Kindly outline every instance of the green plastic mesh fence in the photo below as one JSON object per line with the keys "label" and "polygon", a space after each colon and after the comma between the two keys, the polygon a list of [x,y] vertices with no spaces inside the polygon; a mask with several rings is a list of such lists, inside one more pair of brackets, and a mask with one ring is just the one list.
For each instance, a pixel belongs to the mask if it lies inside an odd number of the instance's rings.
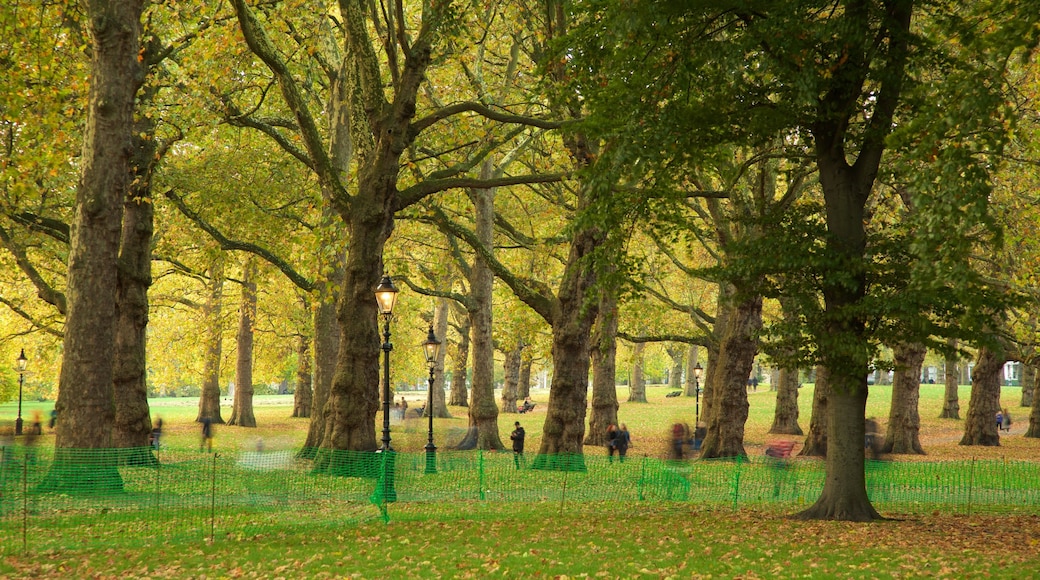
{"label": "green plastic mesh fence", "polygon": [[[453,451],[435,455],[315,450],[310,461],[291,451],[245,452],[233,455],[203,453],[186,449],[131,449],[73,450],[15,446],[0,449],[0,552],[39,551],[69,547],[156,545],[239,539],[300,528],[331,531],[374,519],[451,519],[460,513],[479,518],[484,506],[583,503],[691,502],[720,508],[793,510],[816,501],[824,482],[824,465],[818,460],[769,461],[757,460],[671,462],[636,456],[623,461],[598,455],[549,457],[517,456],[509,452]],[[987,460],[951,462],[866,462],[866,485],[871,500],[881,513],[923,513],[938,509],[959,513],[1040,512],[1040,463]]]}

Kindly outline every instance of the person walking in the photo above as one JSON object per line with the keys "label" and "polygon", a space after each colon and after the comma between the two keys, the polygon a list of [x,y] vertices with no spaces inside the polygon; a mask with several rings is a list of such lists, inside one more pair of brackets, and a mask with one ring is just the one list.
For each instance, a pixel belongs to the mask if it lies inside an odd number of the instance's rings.
{"label": "person walking", "polygon": [[615,424],[610,424],[607,429],[607,441],[606,445],[608,450],[608,462],[612,463],[616,448],[617,428]]}
{"label": "person walking", "polygon": [[523,455],[525,435],[525,430],[517,420],[514,430],[511,432],[510,437],[514,454],[514,461],[516,469],[520,469],[523,459]]}
{"label": "person walking", "polygon": [[631,442],[631,437],[626,425],[625,424],[621,424],[614,441],[615,448],[617,449],[619,457],[619,462],[624,462],[628,448]]}
{"label": "person walking", "polygon": [[1000,425],[1000,429],[1008,433],[1010,432],[1012,421],[1010,414],[1007,408],[1004,408],[1002,412],[1001,422]]}
{"label": "person walking", "polygon": [[213,436],[212,419],[207,416],[201,419],[202,428],[201,431],[200,453],[205,448],[208,452],[212,452],[212,444]]}

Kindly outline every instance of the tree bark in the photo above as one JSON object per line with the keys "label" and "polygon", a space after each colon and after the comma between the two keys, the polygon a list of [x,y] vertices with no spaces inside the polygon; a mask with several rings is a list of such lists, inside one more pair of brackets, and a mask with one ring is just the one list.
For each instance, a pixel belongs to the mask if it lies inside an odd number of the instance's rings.
{"label": "tree bark", "polygon": [[898,344],[893,347],[893,356],[896,369],[894,375],[887,431],[881,452],[899,454],[924,454],[919,437],[920,425],[919,406],[921,369],[927,350],[923,344]]}
{"label": "tree bark", "polygon": [[[882,518],[872,506],[866,492],[864,443],[865,435],[865,411],[867,395],[866,372],[859,379],[862,383],[856,388],[837,384],[828,397],[827,433],[831,434],[827,443],[826,464],[827,476],[821,496],[813,506],[795,516],[799,519],[828,519],[848,521],[870,521]],[[843,383],[852,377],[845,377]],[[840,478],[831,474],[841,474]]]}
{"label": "tree bark", "polygon": [[[1031,410],[1029,416],[1029,424],[1024,436],[1030,438],[1040,438],[1040,397],[1040,393],[1036,390],[1038,387],[1035,381],[1034,386]],[[1040,373],[1038,373],[1035,378],[1040,381]]]}
{"label": "tree bark", "polygon": [[453,365],[449,404],[455,406],[468,407],[468,391],[467,387],[468,367],[468,362],[470,347],[470,329],[469,316],[467,313],[460,322],[460,335],[452,356]]}
{"label": "tree bark", "polygon": [[758,350],[757,333],[762,324],[762,296],[753,296],[740,300],[728,321],[726,332],[719,351],[716,388],[712,392],[712,407],[714,411],[707,419],[707,433],[702,446],[700,458],[737,457],[747,456],[743,444],[744,428],[748,416],[747,379],[752,369]]}
{"label": "tree bark", "polygon": [[557,303],[551,323],[553,334],[553,377],[550,389],[550,396],[539,453],[531,467],[537,469],[572,469],[576,467],[567,455],[582,454],[585,426],[591,351],[591,328],[598,315],[599,303],[594,297],[597,280],[591,255],[601,240],[601,234],[594,227],[576,232],[573,237],[566,267],[557,294]]}
{"label": "tree bark", "polygon": [[58,397],[55,405],[58,412],[56,448],[102,448],[114,446],[113,425],[116,411],[113,397],[118,258],[124,203],[130,187],[134,100],[144,72],[139,63],[142,1],[85,2],[91,41],[91,80],[84,137],[80,178],[77,186],[75,214],[70,243],[66,295],[68,299]]}
{"label": "tree bark", "polygon": [[815,384],[813,398],[813,402],[808,434],[799,455],[807,457],[825,457],[827,453],[828,434],[827,429],[828,403],[830,392],[829,373],[825,367],[817,366],[815,370]]}
{"label": "tree bark", "polygon": [[[945,357],[944,368],[944,404],[941,412],[939,418],[960,419],[959,414],[959,395],[958,391],[960,374],[957,367],[957,360],[953,355]],[[956,346],[956,341],[951,339],[949,346],[952,348]]]}
{"label": "tree bark", "polygon": [[669,388],[675,390],[680,389],[682,385],[683,357],[685,349],[682,344],[670,344],[666,346],[666,351],[670,358],[672,363],[670,367],[668,381]]}
{"label": "tree bark", "polygon": [[779,372],[779,377],[774,387],[777,393],[774,417],[774,421],[769,431],[770,434],[804,435],[798,423],[799,414],[798,399],[800,383],[798,369],[782,368]]}
{"label": "tree bark", "polygon": [[710,344],[706,345],[707,359],[701,383],[701,421],[707,425],[715,413],[715,391],[720,380],[719,365],[720,346],[724,339],[732,315],[734,310],[735,290],[731,284],[725,283],[719,285],[719,295],[717,299],[715,322],[713,326]]}
{"label": "tree bark", "polygon": [[645,343],[639,342],[633,344],[632,355],[632,375],[629,387],[629,397],[627,402],[637,402],[646,403],[646,386],[644,372],[644,357]]}
{"label": "tree bark", "polygon": [[311,416],[313,396],[312,386],[311,359],[310,343],[312,338],[300,333],[297,337],[296,351],[297,359],[297,366],[292,417],[297,418],[307,418]]}
{"label": "tree bark", "polygon": [[1007,359],[1003,349],[984,346],[979,349],[972,376],[972,386],[965,426],[965,432],[959,444],[966,445],[999,446],[999,434],[995,418],[996,413],[1000,410],[1000,389],[1003,367]]}
{"label": "tree bark", "polygon": [[695,368],[699,361],[699,345],[689,345],[686,360],[686,371],[684,379],[684,396],[689,397],[696,397],[695,386]]}
{"label": "tree bark", "polygon": [[[518,387],[518,398],[524,400],[530,396],[531,386],[531,378],[533,362],[529,354],[525,354],[522,358]],[[525,349],[525,353],[529,351],[529,349]]]}
{"label": "tree bark", "polygon": [[518,412],[517,407],[517,395],[522,351],[522,347],[518,344],[505,352],[504,369],[504,379],[502,391],[500,412],[516,414]]}
{"label": "tree bark", "polygon": [[[359,176],[359,195],[353,198],[349,218],[350,249],[347,256],[342,293],[337,306],[337,317],[340,331],[337,364],[324,414],[326,420],[324,435],[315,465],[317,472],[328,472],[336,470],[331,464],[332,456],[321,450],[375,451],[377,447],[375,424],[383,383],[380,379],[380,356],[383,339],[380,335],[378,311],[373,290],[384,273],[382,261],[383,250],[393,224],[392,211],[396,168],[381,169],[365,166]],[[394,370],[392,351],[389,355],[391,374]],[[392,376],[382,378],[393,385]]]}
{"label": "tree bark", "polygon": [[1033,364],[1027,363],[1023,363],[1022,367],[1021,388],[1021,395],[1020,406],[1028,408],[1032,406],[1037,380],[1037,368]]}
{"label": "tree bark", "polygon": [[[318,449],[325,437],[325,427],[329,419],[327,407],[339,354],[340,336],[340,327],[337,319],[335,295],[342,287],[345,271],[345,255],[341,252],[335,252],[328,279],[317,285],[316,299],[317,303],[313,313],[314,340],[313,347],[313,393],[310,419],[306,440],[298,455],[301,459],[314,459]],[[326,225],[331,225],[333,216],[327,212],[324,219]],[[334,239],[327,242],[336,246]]]}
{"label": "tree bark", "polygon": [[198,422],[207,417],[214,423],[223,424],[225,420],[221,417],[220,396],[220,365],[222,357],[222,343],[223,333],[222,298],[224,279],[224,255],[220,254],[214,258],[209,269],[209,293],[203,309],[205,344],[203,379],[199,403],[199,411],[196,421]]}
{"label": "tree bark", "polygon": [[[147,448],[152,428],[147,389],[147,351],[146,346],[149,306],[147,293],[152,281],[151,266],[154,219],[151,186],[154,169],[158,156],[158,146],[155,136],[155,121],[151,116],[139,115],[134,124],[132,165],[134,178],[125,197],[119,255],[116,303],[117,318],[115,331],[113,379],[116,411],[113,429],[113,446],[119,448]],[[132,461],[150,463],[155,461],[154,456],[147,452]],[[154,91],[147,91],[141,98],[152,98]]]}
{"label": "tree bark", "polygon": [[434,322],[435,334],[442,342],[442,346],[438,351],[435,368],[435,378],[433,386],[433,406],[434,418],[453,418],[446,405],[445,389],[446,348],[445,348],[448,325],[449,305],[447,299],[442,298],[438,300],[434,315]]}
{"label": "tree bark", "polygon": [[584,441],[584,445],[602,446],[606,444],[606,433],[608,426],[618,424],[617,412],[619,408],[616,385],[616,337],[618,326],[617,300],[615,292],[603,291],[598,316],[592,332],[591,364],[593,373],[591,414],[589,420],[589,430]]}
{"label": "tree bark", "polygon": [[237,348],[235,386],[232,414],[227,424],[245,427],[257,427],[253,406],[253,364],[254,330],[257,308],[256,264],[252,258],[248,258],[244,264],[241,288],[241,301],[239,315],[239,324],[236,340]]}
{"label": "tree bark", "polygon": [[[469,424],[466,437],[457,446],[461,449],[504,449],[498,430],[498,408],[494,399],[494,383],[492,321],[492,292],[494,276],[490,267],[478,251],[470,275],[470,296],[476,306],[469,312],[470,318],[473,378],[471,390],[472,400],[468,415]],[[493,247],[494,235],[494,189],[469,190],[469,196],[474,205],[476,235],[482,245],[490,251]],[[481,166],[481,177],[492,175],[492,163],[488,161]]]}

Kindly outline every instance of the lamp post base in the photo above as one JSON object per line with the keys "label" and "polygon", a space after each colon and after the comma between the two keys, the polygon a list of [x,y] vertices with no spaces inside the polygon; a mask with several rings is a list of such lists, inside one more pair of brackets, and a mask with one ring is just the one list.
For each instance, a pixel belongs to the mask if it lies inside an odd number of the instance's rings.
{"label": "lamp post base", "polygon": [[436,462],[436,446],[431,443],[424,447],[426,453],[425,470],[425,474],[433,474],[437,473]]}
{"label": "lamp post base", "polygon": [[377,484],[378,488],[377,493],[381,495],[381,501],[376,503],[391,503],[396,502],[395,475],[396,452],[391,449],[381,449],[376,451],[380,456],[381,463],[380,468],[380,475]]}

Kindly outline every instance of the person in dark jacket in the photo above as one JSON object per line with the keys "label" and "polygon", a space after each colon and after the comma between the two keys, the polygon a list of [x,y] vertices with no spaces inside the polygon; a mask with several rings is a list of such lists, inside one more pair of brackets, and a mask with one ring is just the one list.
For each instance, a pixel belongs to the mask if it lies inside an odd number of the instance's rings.
{"label": "person in dark jacket", "polygon": [[510,436],[514,453],[514,462],[517,469],[520,469],[521,463],[523,460],[523,456],[525,433],[524,429],[519,422],[515,422],[515,429],[511,432]]}
{"label": "person in dark jacket", "polygon": [[620,462],[624,461],[626,456],[627,450],[631,442],[631,437],[626,425],[622,423],[619,430],[618,430],[614,441],[614,445],[618,453]]}

